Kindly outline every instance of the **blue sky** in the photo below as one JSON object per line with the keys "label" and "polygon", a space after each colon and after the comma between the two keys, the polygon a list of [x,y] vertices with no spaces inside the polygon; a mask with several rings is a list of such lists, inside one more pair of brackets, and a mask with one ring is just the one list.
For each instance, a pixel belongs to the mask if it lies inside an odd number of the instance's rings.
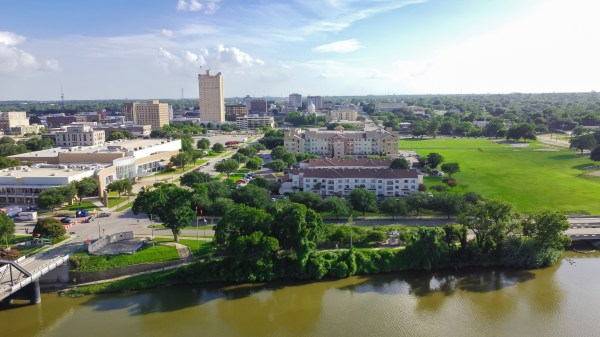
{"label": "blue sky", "polygon": [[328,96],[332,95],[549,92],[600,90],[600,20],[596,19],[600,4],[593,0],[399,0],[245,1],[223,0],[52,0],[0,0],[0,100],[41,99],[59,99],[61,84],[68,99],[179,98],[183,87],[185,98],[198,98],[197,73],[210,69],[224,74],[226,96],[286,96],[291,92]]}

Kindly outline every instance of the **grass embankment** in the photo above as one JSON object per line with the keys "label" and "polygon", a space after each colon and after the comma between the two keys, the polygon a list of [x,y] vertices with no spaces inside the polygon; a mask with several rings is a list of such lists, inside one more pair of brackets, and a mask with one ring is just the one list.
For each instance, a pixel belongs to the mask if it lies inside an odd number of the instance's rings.
{"label": "grass embankment", "polygon": [[76,271],[89,272],[107,270],[136,264],[157,263],[180,259],[179,255],[175,247],[164,245],[147,245],[133,255],[124,254],[109,256],[97,256],[86,253],[79,253],[71,255],[71,259],[77,267]]}
{"label": "grass embankment", "polygon": [[[212,252],[212,244],[210,241],[191,239],[193,238],[180,237],[178,243],[186,246],[190,248],[190,250],[194,256],[199,257],[207,255]],[[154,242],[173,242],[173,239],[163,238],[154,238]],[[200,248],[198,251],[198,246]]]}
{"label": "grass embankment", "polygon": [[85,209],[86,210],[92,210],[100,208],[100,207],[90,202],[82,202],[81,204],[77,203],[61,208],[60,211],[73,211]]}
{"label": "grass embankment", "polygon": [[[532,212],[548,209],[554,209],[571,214],[598,214],[600,202],[600,177],[586,175],[596,165],[586,156],[580,156],[578,152],[567,150],[550,150],[537,142],[530,142],[526,147],[503,144],[487,139],[459,139],[440,138],[436,139],[404,139],[399,143],[402,150],[413,150],[424,156],[431,152],[441,153],[446,162],[458,162],[462,171],[454,175],[459,184],[454,190],[460,192],[474,191],[490,198],[497,198],[512,203],[519,212]],[[429,186],[440,183],[440,178],[426,178],[425,181]]]}

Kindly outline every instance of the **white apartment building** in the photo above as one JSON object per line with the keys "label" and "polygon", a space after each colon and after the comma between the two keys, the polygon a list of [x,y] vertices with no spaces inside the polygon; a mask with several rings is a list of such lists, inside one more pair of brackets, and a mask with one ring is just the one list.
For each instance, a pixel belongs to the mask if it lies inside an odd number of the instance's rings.
{"label": "white apartment building", "polygon": [[0,112],[0,130],[9,131],[13,128],[24,126],[29,126],[29,120],[26,116],[26,111],[9,111],[7,112]]}
{"label": "white apartment building", "polygon": [[223,76],[220,72],[215,75],[210,75],[210,71],[208,69],[205,74],[198,74],[199,88],[199,103],[200,117],[202,121],[223,122],[225,121],[225,110],[223,84]]}
{"label": "white apartment building", "polygon": [[95,130],[89,125],[82,124],[78,125],[65,126],[62,131],[56,131],[53,133],[55,141],[55,146],[62,147],[87,146],[95,146],[104,144],[105,138],[105,130]]}
{"label": "white apartment building", "polygon": [[269,127],[273,128],[275,124],[273,117],[253,116],[244,116],[242,117],[237,117],[236,122],[238,126],[241,130],[245,130],[250,129],[252,130],[264,125],[268,125]]}
{"label": "white apartment building", "polygon": [[358,117],[358,112],[355,110],[351,108],[337,108],[339,109],[330,110],[327,114],[327,122],[349,121],[356,121]]}
{"label": "white apartment building", "polygon": [[334,131],[323,131],[316,129],[312,129],[307,131],[299,129],[293,128],[286,132],[284,139],[284,145],[287,151],[295,154],[302,153],[309,153],[334,158],[343,158],[347,156],[359,157],[378,156],[387,156],[393,158],[398,157],[398,151],[399,139],[396,133],[382,129],[378,129],[365,131],[344,131],[343,127],[338,126]]}
{"label": "white apartment building", "polygon": [[307,191],[311,191],[323,196],[348,196],[355,188],[364,188],[380,196],[388,197],[409,195],[418,191],[419,185],[423,183],[423,176],[418,171],[413,169],[405,170],[401,169],[379,168],[309,168],[305,169],[300,168],[292,169],[284,178],[279,193]]}

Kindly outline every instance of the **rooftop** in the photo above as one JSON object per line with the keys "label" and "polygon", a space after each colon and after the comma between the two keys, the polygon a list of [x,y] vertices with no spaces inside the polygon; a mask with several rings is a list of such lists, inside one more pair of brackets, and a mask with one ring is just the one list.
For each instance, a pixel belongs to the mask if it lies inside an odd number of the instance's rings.
{"label": "rooftop", "polygon": [[35,165],[31,167],[23,166],[14,167],[9,169],[4,169],[0,171],[0,179],[4,177],[25,178],[29,177],[33,178],[44,177],[67,177],[76,176],[86,172],[95,170],[97,167],[86,165],[40,165],[37,168]]}
{"label": "rooftop", "polygon": [[328,167],[342,167],[340,166],[349,167],[374,167],[372,168],[381,167],[389,168],[393,159],[380,159],[358,158],[318,158],[316,159],[307,159],[301,162],[308,164],[309,168]]}
{"label": "rooftop", "polygon": [[346,168],[337,169],[325,168],[310,168],[306,169],[296,169],[290,170],[290,175],[296,175],[303,174],[305,178],[327,178],[331,179],[336,178],[365,178],[388,179],[404,179],[408,178],[417,179],[419,176],[419,172],[414,169],[392,169],[388,168],[374,169]]}

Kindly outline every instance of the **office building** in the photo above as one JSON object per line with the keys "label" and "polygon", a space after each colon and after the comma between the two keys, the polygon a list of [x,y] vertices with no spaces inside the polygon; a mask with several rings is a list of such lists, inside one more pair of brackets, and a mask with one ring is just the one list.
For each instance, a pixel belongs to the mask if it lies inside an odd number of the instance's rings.
{"label": "office building", "polygon": [[349,107],[338,107],[338,108],[331,110],[327,112],[327,122],[348,121],[356,121],[358,116],[358,112],[356,110]]}
{"label": "office building", "polygon": [[248,115],[248,109],[246,105],[244,104],[236,104],[234,105],[225,105],[225,117],[226,121],[236,121],[238,117],[244,117]]}
{"label": "office building", "polygon": [[220,72],[215,75],[210,75],[210,71],[208,69],[205,74],[198,74],[199,88],[199,103],[200,117],[202,121],[208,121],[221,122],[225,121],[225,110],[223,84],[223,76]]}
{"label": "office building", "polygon": [[161,103],[157,100],[153,100],[152,103],[133,102],[124,104],[125,121],[130,121],[138,125],[150,125],[153,130],[161,129],[165,125],[169,125],[169,107],[168,103]]}
{"label": "office building", "polygon": [[323,98],[320,96],[307,96],[307,106],[311,104],[311,103],[315,105],[316,110],[319,110],[323,108]]}
{"label": "office building", "polygon": [[66,115],[63,113],[59,114],[54,114],[46,116],[46,123],[49,128],[58,128],[62,126],[67,125],[78,122],[84,122],[88,121],[87,116],[83,115]]}
{"label": "office building", "polygon": [[263,113],[263,114],[267,112],[267,101],[264,99],[252,99],[250,103],[250,113]]}
{"label": "office building", "polygon": [[102,145],[105,141],[105,131],[103,130],[94,129],[89,125],[81,124],[83,125],[72,125],[63,127],[63,130],[53,132],[55,142],[55,146],[60,147],[91,146]]}
{"label": "office building", "polygon": [[290,107],[297,108],[302,106],[302,95],[298,93],[293,93],[289,95],[288,103],[288,107]]}

